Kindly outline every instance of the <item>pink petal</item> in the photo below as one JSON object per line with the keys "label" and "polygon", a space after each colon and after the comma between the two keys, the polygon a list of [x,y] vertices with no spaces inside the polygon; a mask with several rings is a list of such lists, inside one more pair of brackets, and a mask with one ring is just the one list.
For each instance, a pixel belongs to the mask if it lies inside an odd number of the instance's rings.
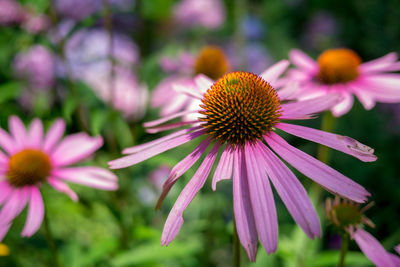
{"label": "pink petal", "polygon": [[396,267],[391,258],[389,254],[377,240],[370,234],[364,230],[359,227],[354,234],[354,238],[361,250],[373,263],[379,267]]}
{"label": "pink petal", "polygon": [[214,162],[220,146],[216,144],[212,149],[198,169],[194,175],[185,187],[180,194],[173,207],[169,214],[164,227],[161,240],[161,245],[168,245],[175,237],[178,233],[184,221],[182,216],[184,211],[197,193],[203,186],[208,176]]}
{"label": "pink petal", "polygon": [[250,260],[254,262],[256,259],[257,248],[258,242],[256,226],[250,199],[247,172],[244,158],[244,152],[242,148],[236,147],[234,154],[233,179],[233,191],[234,213],[237,233],[240,241],[247,253]]}
{"label": "pink petal", "polygon": [[3,176],[8,169],[9,157],[0,150],[0,177],[3,173]]}
{"label": "pink petal", "polygon": [[364,91],[363,87],[361,86],[357,83],[353,83],[348,85],[351,90],[357,97],[366,110],[368,110],[372,109],[375,105],[375,101],[373,97]]}
{"label": "pink petal", "polygon": [[399,254],[400,254],[400,244],[395,247],[395,251]]}
{"label": "pink petal", "polygon": [[267,253],[271,253],[276,252],[278,240],[278,225],[274,197],[269,182],[267,174],[260,168],[262,163],[261,157],[254,147],[254,144],[246,143],[245,148],[245,157],[250,198],[256,226],[257,232],[261,242],[263,245]]}
{"label": "pink petal", "polygon": [[118,188],[117,177],[111,172],[103,168],[97,167],[93,167],[85,166],[83,167],[75,167],[65,168],[53,170],[51,175],[58,178],[74,183],[83,185],[99,189],[106,190],[115,190]]}
{"label": "pink petal", "polygon": [[0,128],[0,147],[4,149],[4,151],[8,153],[9,155],[14,154],[15,151],[17,150],[16,145],[13,139],[7,132]]}
{"label": "pink petal", "polygon": [[284,163],[270,150],[266,146],[260,142],[256,148],[264,159],[263,164],[274,186],[285,205],[295,221],[312,240],[316,236],[321,237],[321,228],[318,216],[309,198],[305,189],[296,177]]}
{"label": "pink petal", "polygon": [[399,88],[400,84],[400,76],[392,77],[394,74],[390,75],[388,74],[386,75],[374,76],[366,77],[360,82],[359,86],[363,88],[364,94],[368,95],[376,101],[388,103],[395,103],[400,101],[400,92]]}
{"label": "pink petal", "polygon": [[271,132],[268,136],[264,136],[266,141],[277,154],[299,171],[328,190],[334,193],[354,201],[357,202],[365,202],[367,198],[370,194],[361,186],[335,170],[309,155],[294,147],[293,147],[275,133]]}
{"label": "pink petal", "polygon": [[206,139],[200,143],[200,145],[196,147],[194,151],[192,152],[176,165],[174,167],[171,171],[170,175],[169,176],[163,185],[163,189],[161,194],[156,205],[156,209],[159,209],[161,206],[163,201],[172,187],[181,176],[190,168],[191,168],[194,163],[199,159],[206,149],[210,143],[210,139],[206,138],[208,139]]}
{"label": "pink petal", "polygon": [[196,130],[200,129],[200,127],[193,127],[195,128],[190,128],[181,130],[170,134],[152,141],[139,145],[134,146],[132,147],[126,148],[121,152],[124,154],[131,154],[139,152],[150,148],[154,146],[175,138]]}
{"label": "pink petal", "polygon": [[367,62],[364,63],[359,66],[359,71],[364,74],[368,73],[375,73],[390,70],[391,66],[395,63],[398,57],[397,58],[397,53],[393,52],[374,60]]}
{"label": "pink petal", "polygon": [[306,82],[312,80],[314,75],[306,71],[297,69],[289,69],[287,75],[288,76],[290,80],[298,82]]}
{"label": "pink petal", "polygon": [[189,110],[188,112],[187,110],[185,111],[179,112],[172,115],[167,116],[156,120],[144,123],[143,126],[147,128],[148,127],[153,127],[159,125],[168,121],[176,118],[181,117],[188,114],[198,112],[198,111]]}
{"label": "pink petal", "polygon": [[13,192],[5,204],[0,212],[0,224],[6,224],[11,223],[11,222],[14,218],[20,214],[26,205],[30,192],[30,188],[24,187],[25,188],[17,189],[13,190]]}
{"label": "pink petal", "polygon": [[331,110],[332,114],[336,117],[339,117],[345,114],[350,111],[350,110],[353,105],[354,99],[353,100],[353,95],[347,92],[346,93],[342,93],[342,95],[343,99],[337,104],[332,107]]}
{"label": "pink petal", "polygon": [[396,255],[389,253],[390,256],[392,261],[395,265],[397,267],[399,267],[400,265],[400,257]]}
{"label": "pink petal", "polygon": [[17,149],[18,150],[22,148],[26,143],[27,139],[27,133],[24,125],[22,121],[16,116],[11,116],[9,120],[9,128],[10,132],[13,137],[14,138]]}
{"label": "pink petal", "polygon": [[294,119],[308,115],[310,115],[324,111],[329,109],[333,106],[341,101],[342,96],[337,93],[330,93],[325,95],[307,100],[284,104],[281,105],[282,109],[282,113],[281,118],[284,119]]}
{"label": "pink petal", "polygon": [[9,185],[8,181],[4,181],[0,182],[0,205],[2,205],[8,198],[13,192],[14,191],[12,187]]}
{"label": "pink petal", "polygon": [[21,235],[24,237],[29,237],[33,235],[39,228],[40,227],[43,220],[44,214],[44,206],[42,197],[40,192],[37,187],[33,186],[31,188],[31,192],[28,212],[27,219],[23,230]]}
{"label": "pink petal", "polygon": [[280,100],[285,100],[293,96],[299,89],[298,84],[296,83],[288,83],[286,86],[276,91],[278,95]]}
{"label": "pink petal", "polygon": [[199,93],[204,94],[214,83],[214,81],[206,76],[202,74],[198,74],[195,78],[194,81],[196,85],[199,92]]}
{"label": "pink petal", "polygon": [[190,125],[192,127],[200,125],[202,123],[198,121],[200,120],[195,119],[197,120],[189,121],[184,121],[173,123],[168,124],[156,127],[151,128],[147,128],[146,131],[148,133],[153,133],[151,134],[162,132],[160,131],[165,131],[178,128],[181,127]]}
{"label": "pink petal", "polygon": [[173,84],[172,86],[174,91],[178,92],[177,93],[186,95],[187,97],[196,99],[201,100],[202,98],[202,94],[199,93],[197,88],[194,86],[187,86],[180,84]]}
{"label": "pink petal", "polygon": [[76,193],[65,183],[53,177],[49,177],[47,181],[54,189],[62,193],[64,193],[69,197],[75,202],[78,201],[78,197]]}
{"label": "pink petal", "polygon": [[197,130],[197,131],[174,138],[175,139],[168,140],[160,144],[155,145],[145,150],[140,153],[137,153],[120,158],[109,162],[109,167],[112,169],[124,168],[138,163],[150,158],[161,153],[176,147],[194,139],[205,134],[205,130]]}
{"label": "pink petal", "polygon": [[65,129],[65,121],[62,119],[57,119],[52,125],[48,131],[44,139],[43,146],[43,151],[48,152],[50,152],[53,148],[59,141],[62,136],[63,136]]}
{"label": "pink petal", "polygon": [[0,242],[1,242],[7,233],[11,225],[11,223],[9,224],[0,224]]}
{"label": "pink petal", "polygon": [[227,180],[231,178],[232,177],[233,165],[233,150],[232,146],[228,145],[227,146],[223,151],[221,156],[217,167],[214,173],[214,175],[212,181],[212,188],[215,192],[217,182],[221,181],[222,180]]}
{"label": "pink petal", "polygon": [[276,127],[286,132],[305,139],[321,144],[342,152],[353,156],[365,162],[371,162],[376,160],[378,158],[373,154],[375,150],[349,137],[326,132],[319,130],[292,124],[283,123],[279,123]]}
{"label": "pink petal", "polygon": [[56,146],[51,155],[52,160],[54,166],[63,166],[75,163],[80,161],[88,157],[101,147],[103,145],[103,141],[102,137],[91,137],[85,133],[78,133],[76,134],[72,134],[66,137]]}
{"label": "pink petal", "polygon": [[297,49],[292,49],[289,54],[289,58],[295,66],[299,68],[307,71],[314,72],[318,69],[318,66],[316,62],[311,58],[303,52]]}
{"label": "pink petal", "polygon": [[188,103],[190,99],[185,95],[181,94],[180,95],[176,95],[173,100],[170,101],[165,103],[161,109],[160,111],[160,115],[162,116],[166,116],[172,114],[173,114],[184,108]]}
{"label": "pink petal", "polygon": [[31,123],[29,127],[28,135],[28,139],[27,144],[31,147],[38,149],[42,147],[43,133],[43,125],[40,119],[34,119]]}
{"label": "pink petal", "polygon": [[273,86],[275,86],[275,83],[278,79],[286,70],[290,64],[291,63],[287,60],[281,60],[273,65],[263,72],[260,76],[262,78]]}

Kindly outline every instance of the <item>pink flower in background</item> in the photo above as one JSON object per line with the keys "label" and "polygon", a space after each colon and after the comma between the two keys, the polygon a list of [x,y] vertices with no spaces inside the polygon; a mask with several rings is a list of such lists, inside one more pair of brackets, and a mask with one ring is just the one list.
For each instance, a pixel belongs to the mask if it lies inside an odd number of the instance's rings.
{"label": "pink flower in background", "polygon": [[17,1],[13,0],[0,0],[0,25],[7,25],[15,23],[20,23],[23,19],[24,15],[24,11]]}
{"label": "pink flower in background", "polygon": [[210,29],[214,29],[220,27],[225,21],[225,8],[221,0],[204,0],[200,1],[196,0],[182,0],[176,4],[173,11],[174,18],[180,27],[187,28],[198,26]]}
{"label": "pink flower in background", "polygon": [[361,58],[353,51],[349,49],[333,49],[327,50],[320,55],[317,61],[315,61],[299,50],[295,49],[290,52],[290,59],[296,68],[289,72],[288,77],[293,81],[297,81],[301,84],[299,92],[295,97],[301,100],[308,99],[318,96],[333,94],[342,94],[343,100],[331,107],[332,114],[337,117],[344,115],[350,110],[354,103],[353,94],[357,97],[367,111],[374,107],[376,102],[391,103],[400,102],[400,75],[391,73],[400,70],[400,66],[396,53],[391,53],[378,59],[368,62],[362,63]]}
{"label": "pink flower in background", "polygon": [[27,204],[29,206],[26,222],[21,236],[31,236],[38,230],[42,222],[44,214],[44,206],[40,191],[41,185],[46,182],[58,191],[67,194],[72,200],[77,201],[78,197],[65,182],[70,182],[104,190],[114,190],[118,189],[117,178],[113,173],[103,168],[91,166],[68,167],[69,165],[80,162],[90,156],[103,145],[102,137],[91,137],[84,133],[73,134],[62,139],[65,129],[65,122],[60,119],[56,120],[45,135],[44,134],[42,122],[38,119],[34,119],[27,130],[19,117],[11,116],[9,120],[10,134],[0,128],[0,165],[1,178],[0,183],[0,203],[3,207],[0,212],[0,242],[8,231],[14,218],[20,214]]}
{"label": "pink flower in background", "polygon": [[109,58],[109,47],[110,41],[108,33],[104,30],[82,30],[73,35],[69,40],[66,47],[66,55],[74,78],[81,80],[88,84],[96,94],[101,99],[123,113],[126,118],[137,120],[143,117],[147,106],[148,96],[148,91],[147,86],[140,84],[132,70],[135,65],[139,63],[139,52],[137,46],[133,43],[129,37],[122,34],[113,34],[113,47],[112,56],[116,62],[113,68]]}
{"label": "pink flower in background", "polygon": [[341,200],[337,196],[333,202],[332,199],[328,198],[325,206],[328,219],[339,229],[344,232],[344,235],[348,235],[351,239],[354,239],[365,256],[373,262],[377,267],[393,267],[400,266],[396,262],[396,258],[397,256],[387,252],[383,246],[370,234],[362,228],[362,225],[367,225],[371,227],[375,227],[372,221],[371,221],[363,214],[367,209],[371,207],[373,202],[360,209],[360,205],[347,200]]}
{"label": "pink flower in background", "polygon": [[165,71],[171,74],[160,82],[158,86],[154,90],[151,99],[151,106],[154,108],[160,108],[160,114],[163,116],[169,115],[179,111],[195,108],[198,106],[199,102],[198,100],[181,93],[178,88],[186,87],[188,91],[192,90],[195,92],[202,94],[206,92],[199,92],[196,83],[196,76],[200,74],[205,75],[213,80],[217,79],[230,70],[231,66],[223,50],[217,46],[204,46],[199,52],[197,56],[185,52],[180,54],[178,58],[174,59],[175,58],[164,57],[160,60],[160,64],[164,71]]}
{"label": "pink flower in background", "polygon": [[94,0],[56,0],[55,3],[55,7],[58,13],[63,16],[69,18],[76,20],[80,20],[85,18],[91,15],[97,11],[98,7],[98,5],[103,2],[102,1]]}
{"label": "pink flower in background", "polygon": [[[202,142],[186,157],[173,168],[165,184],[157,205],[158,209],[171,188],[184,173],[190,168],[204,155],[204,160],[177,199],[166,221],[161,239],[162,245],[167,245],[175,238],[183,224],[183,213],[196,194],[204,185],[218,155],[221,152],[212,181],[212,187],[214,191],[218,181],[233,178],[233,203],[235,220],[240,241],[247,252],[250,260],[254,261],[256,257],[258,238],[268,253],[274,252],[277,248],[278,236],[278,224],[274,198],[270,184],[272,183],[294,219],[310,238],[321,235],[318,216],[304,188],[292,172],[282,161],[280,157],[299,171],[331,192],[358,202],[364,202],[369,194],[364,188],[328,166],[289,144],[275,132],[278,129],[305,139],[325,145],[353,156],[363,161],[368,162],[376,160],[373,150],[351,138],[283,122],[285,120],[312,119],[311,115],[324,110],[340,100],[340,96],[332,94],[301,102],[284,102],[295,92],[296,88],[285,85],[280,77],[289,65],[289,61],[282,61],[274,65],[259,76],[245,72],[235,72],[226,74],[214,83],[211,79],[204,77],[198,80],[199,92],[207,91],[202,95],[193,92],[192,97],[202,101],[197,110],[179,112],[152,122],[145,123],[145,127],[158,131],[186,126],[187,127],[154,141],[122,150],[127,156],[109,162],[110,168],[115,169],[124,168],[138,163],[195,139],[203,137]],[[170,120],[181,117],[188,114],[196,115],[197,120],[162,125]]]}

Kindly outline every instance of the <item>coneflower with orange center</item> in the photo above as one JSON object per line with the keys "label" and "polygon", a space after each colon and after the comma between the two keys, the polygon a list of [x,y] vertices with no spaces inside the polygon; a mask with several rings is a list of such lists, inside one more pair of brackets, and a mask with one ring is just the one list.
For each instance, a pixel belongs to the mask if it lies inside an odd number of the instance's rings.
{"label": "coneflower with orange center", "polygon": [[320,54],[316,62],[299,50],[295,49],[291,51],[289,55],[290,59],[296,68],[288,72],[288,80],[299,82],[300,89],[294,97],[300,100],[310,99],[311,98],[329,94],[339,94],[343,97],[341,101],[330,107],[334,116],[338,117],[343,115],[350,111],[354,101],[353,96],[355,95],[364,107],[365,109],[369,110],[373,108],[376,102],[389,103],[395,103],[400,102],[400,75],[392,72],[400,71],[400,64],[396,53],[390,53],[385,56],[369,62],[363,62],[360,56],[354,50],[343,48],[337,49],[329,49]]}
{"label": "coneflower with orange center", "polygon": [[[212,187],[215,191],[217,182],[233,177],[233,198],[234,214],[238,236],[251,261],[255,260],[259,238],[266,251],[270,254],[276,250],[278,239],[278,224],[274,198],[270,183],[272,183],[294,219],[311,239],[321,234],[318,216],[304,188],[292,172],[279,157],[331,192],[358,202],[364,202],[369,194],[364,188],[328,166],[289,144],[276,133],[278,129],[311,141],[323,144],[367,162],[376,160],[373,150],[351,138],[283,122],[289,120],[312,119],[313,115],[340,101],[340,96],[330,95],[303,102],[291,102],[286,100],[296,91],[291,87],[281,88],[283,84],[281,74],[287,69],[289,62],[284,60],[274,65],[259,76],[251,73],[243,72],[235,72],[226,74],[215,82],[204,77],[197,79],[197,83],[206,93],[202,95],[192,93],[191,96],[198,99],[201,103],[196,111],[185,111],[144,124],[152,131],[156,132],[183,126],[187,127],[154,141],[122,150],[126,156],[108,163],[112,169],[124,168],[139,163],[156,155],[198,138],[203,138],[202,142],[186,157],[172,169],[156,207],[160,207],[164,198],[176,181],[204,155],[204,160],[177,199],[166,221],[161,239],[162,245],[168,245],[178,233],[183,223],[183,213],[198,191],[203,187],[215,161],[219,158],[212,180]],[[193,115],[194,121],[175,122],[164,125],[167,121],[188,115]]]}

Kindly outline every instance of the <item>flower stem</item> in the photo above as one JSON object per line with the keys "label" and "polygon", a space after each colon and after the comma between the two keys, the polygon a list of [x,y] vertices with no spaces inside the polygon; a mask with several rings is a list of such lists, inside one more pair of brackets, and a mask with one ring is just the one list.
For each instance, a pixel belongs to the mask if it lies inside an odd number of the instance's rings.
{"label": "flower stem", "polygon": [[44,223],[43,223],[46,240],[51,251],[53,256],[53,265],[51,266],[58,267],[60,266],[59,262],[58,251],[52,234],[48,219],[47,212],[45,212],[44,217]]}
{"label": "flower stem", "polygon": [[239,240],[236,225],[234,217],[233,220],[233,267],[240,267],[240,244]]}
{"label": "flower stem", "polygon": [[339,260],[338,267],[344,267],[346,254],[347,254],[349,242],[349,238],[348,234],[344,234],[342,237],[340,252],[340,256]]}

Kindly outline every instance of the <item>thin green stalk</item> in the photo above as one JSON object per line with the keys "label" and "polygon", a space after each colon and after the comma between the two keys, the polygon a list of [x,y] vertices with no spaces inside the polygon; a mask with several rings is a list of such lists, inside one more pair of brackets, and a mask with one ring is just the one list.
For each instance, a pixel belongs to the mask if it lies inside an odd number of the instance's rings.
{"label": "thin green stalk", "polygon": [[103,0],[104,10],[104,25],[107,31],[109,38],[109,42],[108,53],[107,57],[110,64],[111,65],[109,82],[110,100],[110,106],[113,107],[114,91],[115,69],[115,59],[114,54],[113,39],[114,35],[112,19],[112,14],[110,2],[109,0]]}
{"label": "thin green stalk", "polygon": [[233,256],[233,267],[240,267],[240,242],[238,236],[235,220],[233,217],[233,219]]}
{"label": "thin green stalk", "polygon": [[338,267],[344,267],[346,254],[347,254],[349,243],[349,238],[348,234],[344,234],[342,237],[340,252],[339,263],[338,262]]}
{"label": "thin green stalk", "polygon": [[47,212],[45,212],[44,217],[44,221],[43,226],[46,238],[46,240],[51,251],[53,258],[53,264],[49,266],[60,267],[59,260],[57,247],[54,240],[50,226],[47,214]]}
{"label": "thin green stalk", "polygon": [[240,26],[247,11],[246,8],[247,5],[246,0],[235,0],[233,8],[234,8],[233,13],[234,11],[234,24],[235,28],[234,35],[234,47],[236,55],[238,59],[239,65],[239,67],[243,67],[244,63],[245,63],[244,54],[244,48],[246,40],[241,27]]}

